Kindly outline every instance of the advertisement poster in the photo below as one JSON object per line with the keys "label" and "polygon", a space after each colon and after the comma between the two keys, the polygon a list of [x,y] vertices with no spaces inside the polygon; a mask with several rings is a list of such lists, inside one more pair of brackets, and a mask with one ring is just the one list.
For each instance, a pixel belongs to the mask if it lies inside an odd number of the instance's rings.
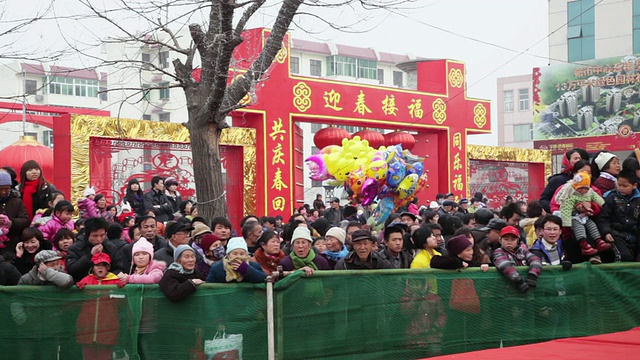
{"label": "advertisement poster", "polygon": [[629,56],[601,59],[573,64],[562,64],[541,68],[535,68],[533,76],[533,92],[534,114],[533,138],[536,148],[552,150],[556,155],[574,146],[590,144],[588,151],[597,151],[605,147],[612,152],[636,148],[640,140],[635,133],[640,131],[640,56],[630,55]]}

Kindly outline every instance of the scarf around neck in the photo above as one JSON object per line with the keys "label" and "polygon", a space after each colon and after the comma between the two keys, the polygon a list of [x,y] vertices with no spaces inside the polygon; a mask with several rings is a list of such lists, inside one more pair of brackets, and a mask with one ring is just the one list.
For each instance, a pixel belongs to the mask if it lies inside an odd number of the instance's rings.
{"label": "scarf around neck", "polygon": [[316,255],[313,249],[310,249],[309,253],[308,254],[305,258],[300,258],[294,253],[296,252],[291,252],[290,256],[292,260],[294,267],[296,270],[301,268],[307,266],[315,270],[319,270],[318,269],[316,265],[313,261],[314,260]]}
{"label": "scarf around neck", "polygon": [[269,274],[277,270],[277,267],[282,259],[286,256],[283,251],[279,251],[278,255],[272,255],[266,254],[262,248],[259,248],[254,255],[256,260],[264,269],[268,270]]}
{"label": "scarf around neck", "polygon": [[[225,278],[226,282],[230,282],[235,280],[237,282],[242,282],[243,280],[243,275],[237,271],[233,269],[233,268],[227,256],[225,256],[223,260],[223,266],[226,274]],[[246,257],[241,260],[246,261],[247,261],[249,257]]]}
{"label": "scarf around neck", "polygon": [[34,212],[33,205],[33,196],[38,190],[39,184],[39,180],[27,180],[24,184],[22,191],[23,194],[22,199],[28,214],[30,220],[32,220],[33,215],[35,211]]}
{"label": "scarf around neck", "polygon": [[325,250],[324,254],[326,258],[336,262],[341,259],[347,256],[349,252],[345,245],[343,245],[343,247],[341,251],[337,252],[333,252],[329,250]]}
{"label": "scarf around neck", "polygon": [[167,269],[168,270],[174,270],[178,271],[181,274],[190,275],[188,274],[193,274],[195,270],[195,268],[191,270],[185,270],[183,266],[180,264],[176,262],[171,263]]}

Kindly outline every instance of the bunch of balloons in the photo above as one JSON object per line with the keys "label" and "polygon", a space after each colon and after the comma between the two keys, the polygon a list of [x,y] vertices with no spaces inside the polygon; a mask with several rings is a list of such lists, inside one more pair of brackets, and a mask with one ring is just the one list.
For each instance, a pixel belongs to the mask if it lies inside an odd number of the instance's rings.
{"label": "bunch of balloons", "polygon": [[384,222],[388,216],[400,207],[406,206],[415,195],[427,186],[427,175],[424,171],[423,158],[412,154],[407,150],[403,150],[401,145],[388,146],[377,149],[370,147],[368,142],[356,136],[352,139],[343,139],[342,146],[332,145],[325,147],[315,154],[305,159],[310,172],[310,178],[315,181],[335,180],[336,184],[350,188],[353,194],[352,199],[366,206],[377,198],[379,201],[375,213],[377,225]]}

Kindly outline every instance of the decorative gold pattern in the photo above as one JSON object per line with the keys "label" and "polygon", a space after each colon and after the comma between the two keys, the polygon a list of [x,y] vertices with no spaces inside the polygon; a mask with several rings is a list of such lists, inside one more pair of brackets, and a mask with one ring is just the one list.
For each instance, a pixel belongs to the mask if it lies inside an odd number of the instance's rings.
{"label": "decorative gold pattern", "polygon": [[286,45],[284,41],[281,43],[281,47],[280,49],[276,55],[275,59],[278,63],[282,64],[286,60],[288,53]]}
{"label": "decorative gold pattern", "polygon": [[300,82],[294,86],[293,90],[294,96],[293,103],[296,108],[301,112],[306,112],[310,108],[312,104],[311,99],[311,89],[305,82]]}
{"label": "decorative gold pattern", "polygon": [[447,107],[446,103],[440,98],[439,98],[434,101],[432,105],[433,111],[432,115],[434,120],[437,124],[441,124],[445,122],[447,117],[446,111]]}
{"label": "decorative gold pattern", "polygon": [[454,68],[449,71],[448,78],[451,87],[459,88],[463,86],[464,80],[464,76],[461,70],[457,68]]}
{"label": "decorative gold pattern", "polygon": [[[71,122],[71,198],[73,203],[83,196],[86,184],[89,184],[89,141],[91,137],[99,137],[138,141],[149,141],[183,143],[188,143],[190,139],[188,129],[181,124],[127,119],[122,119],[85,115],[72,115]],[[256,195],[255,179],[256,175],[256,129],[234,127],[222,130],[220,138],[220,145],[243,146],[244,180],[244,214],[255,213]]]}
{"label": "decorative gold pattern", "polygon": [[489,146],[467,145],[467,184],[470,184],[470,160],[508,161],[513,162],[542,163],[544,164],[544,175],[546,181],[552,174],[552,155],[551,151],[545,150],[525,149],[519,148],[499,147]]}
{"label": "decorative gold pattern", "polygon": [[474,122],[478,128],[481,128],[485,126],[487,122],[486,115],[487,111],[484,105],[480,103],[478,103],[474,108]]}

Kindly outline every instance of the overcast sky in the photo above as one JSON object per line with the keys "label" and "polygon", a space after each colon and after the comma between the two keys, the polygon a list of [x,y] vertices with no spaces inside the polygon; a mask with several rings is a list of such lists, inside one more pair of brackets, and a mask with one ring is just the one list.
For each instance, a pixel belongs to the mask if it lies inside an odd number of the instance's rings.
{"label": "overcast sky", "polygon": [[[291,32],[294,38],[319,41],[331,40],[341,44],[375,48],[381,51],[404,54],[409,53],[426,58],[449,58],[466,62],[468,75],[467,82],[469,96],[492,100],[492,134],[471,136],[470,143],[497,145],[496,108],[501,105],[495,103],[497,78],[531,73],[532,67],[547,65],[548,43],[546,39],[548,34],[547,0],[420,0],[406,6],[412,9],[389,12],[385,10],[365,11],[358,8],[322,10],[306,8],[322,17],[341,24],[358,23],[347,33],[333,30],[312,17],[299,17],[295,19],[306,31],[294,27]],[[48,19],[31,25],[28,32],[12,37],[0,36],[0,55],[13,52],[40,55],[75,46],[99,57],[96,38],[121,35],[114,27],[93,19],[76,20],[88,12],[79,0],[56,0],[47,14]],[[24,19],[46,11],[50,4],[44,0],[0,0],[0,33]],[[183,15],[173,26],[203,20],[203,13],[185,12],[186,7],[198,2],[193,0],[180,0],[182,5],[171,13],[170,18],[177,14]],[[250,27],[271,26],[278,3],[272,1],[273,6],[268,6],[254,17]],[[140,17],[114,13],[120,20],[120,24],[130,30],[145,30],[147,25]],[[72,52],[59,64],[72,66],[95,65],[96,59],[80,58]],[[96,6],[112,9],[122,3],[115,0],[88,1]],[[125,3],[134,7],[139,3],[150,4],[149,0],[130,0]],[[163,14],[160,10],[146,12],[153,19]]]}

